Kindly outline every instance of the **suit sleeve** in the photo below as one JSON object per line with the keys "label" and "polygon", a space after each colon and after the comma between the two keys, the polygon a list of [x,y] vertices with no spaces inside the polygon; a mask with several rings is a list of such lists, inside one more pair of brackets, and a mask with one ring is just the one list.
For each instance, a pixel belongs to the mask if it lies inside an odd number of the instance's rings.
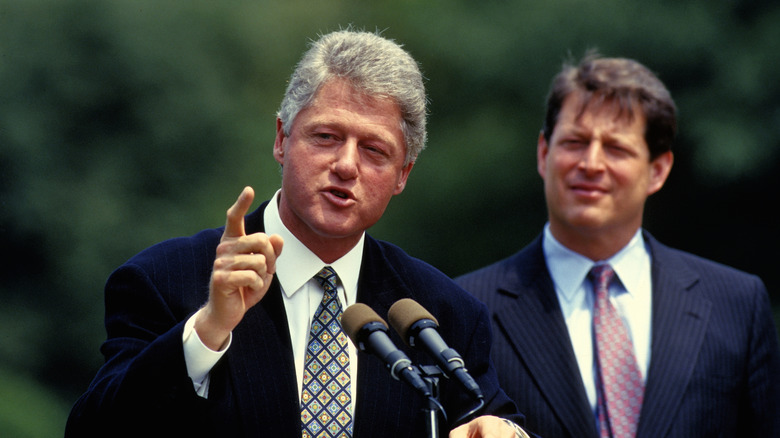
{"label": "suit sleeve", "polygon": [[780,350],[776,328],[774,324],[768,294],[762,282],[758,281],[759,285],[754,307],[753,328],[751,336],[748,366],[748,402],[746,406],[749,414],[745,426],[756,429],[747,435],[754,436],[780,436]]}
{"label": "suit sleeve", "polygon": [[107,283],[105,293],[107,339],[101,347],[105,362],[86,392],[74,405],[66,427],[66,436],[114,436],[127,434],[171,431],[177,434],[186,433],[188,427],[203,427],[195,424],[208,403],[196,395],[185,365],[182,341],[184,321],[180,321],[144,270],[135,265],[124,265],[112,274]]}
{"label": "suit sleeve", "polygon": [[[462,356],[469,373],[477,382],[483,394],[485,406],[473,415],[458,421],[458,417],[449,419],[455,422],[453,428],[480,415],[492,415],[507,419],[523,427],[526,419],[518,410],[515,404],[499,386],[497,373],[490,357],[490,350],[492,343],[492,336],[491,327],[486,307],[481,303],[473,300],[464,310],[463,318],[456,318],[455,321],[474,321],[464,333],[454,335],[454,339],[462,335],[462,342],[458,341],[459,347],[454,347]],[[473,401],[468,394],[453,382],[449,382],[448,390],[453,394],[443,394],[442,399],[447,400],[450,396],[459,400],[460,407],[452,413],[459,412],[459,417],[468,412],[470,407],[474,407]]]}

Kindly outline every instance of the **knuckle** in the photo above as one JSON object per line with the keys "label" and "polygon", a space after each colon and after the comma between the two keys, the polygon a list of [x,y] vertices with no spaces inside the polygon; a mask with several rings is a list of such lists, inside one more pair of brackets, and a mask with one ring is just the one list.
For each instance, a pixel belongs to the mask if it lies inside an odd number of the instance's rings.
{"label": "knuckle", "polygon": [[216,251],[217,256],[223,255],[228,253],[231,252],[231,251],[234,246],[233,240],[231,239],[226,239],[224,237],[218,245]]}
{"label": "knuckle", "polygon": [[221,270],[226,269],[231,263],[232,262],[225,257],[217,257],[214,262],[214,265],[213,263],[215,273],[216,273]]}
{"label": "knuckle", "polygon": [[226,283],[230,275],[226,272],[218,270],[215,269],[213,273],[212,274],[212,283],[217,284],[222,284]]}

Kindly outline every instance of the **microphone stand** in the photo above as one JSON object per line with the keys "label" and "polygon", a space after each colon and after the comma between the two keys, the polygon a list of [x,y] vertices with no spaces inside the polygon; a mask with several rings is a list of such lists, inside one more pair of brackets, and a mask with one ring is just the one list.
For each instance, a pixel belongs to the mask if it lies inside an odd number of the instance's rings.
{"label": "microphone stand", "polygon": [[426,416],[426,424],[427,436],[431,438],[439,438],[439,411],[446,417],[443,407],[438,401],[439,393],[439,381],[443,373],[437,366],[431,365],[420,366],[423,379],[426,383],[431,394],[427,401],[427,407],[423,410]]}

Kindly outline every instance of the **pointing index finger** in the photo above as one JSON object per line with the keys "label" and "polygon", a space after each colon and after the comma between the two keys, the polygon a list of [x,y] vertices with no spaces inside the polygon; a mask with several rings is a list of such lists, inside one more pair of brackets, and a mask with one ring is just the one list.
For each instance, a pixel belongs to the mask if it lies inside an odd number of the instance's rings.
{"label": "pointing index finger", "polygon": [[226,227],[223,233],[223,237],[238,237],[245,236],[244,217],[248,212],[254,198],[254,192],[252,188],[248,186],[243,189],[243,190],[235,202],[227,211]]}

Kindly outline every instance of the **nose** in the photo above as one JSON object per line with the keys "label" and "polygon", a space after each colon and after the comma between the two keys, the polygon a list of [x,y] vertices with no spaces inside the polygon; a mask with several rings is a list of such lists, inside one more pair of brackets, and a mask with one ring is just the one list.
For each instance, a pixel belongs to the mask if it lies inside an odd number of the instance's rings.
{"label": "nose", "polygon": [[333,170],[342,180],[347,180],[356,178],[358,173],[359,154],[358,145],[355,140],[348,140],[342,144],[342,146],[337,149],[336,156],[333,166]]}
{"label": "nose", "polygon": [[604,170],[605,166],[604,161],[604,153],[603,144],[597,139],[593,139],[583,151],[578,167],[582,170],[589,174],[597,173]]}

